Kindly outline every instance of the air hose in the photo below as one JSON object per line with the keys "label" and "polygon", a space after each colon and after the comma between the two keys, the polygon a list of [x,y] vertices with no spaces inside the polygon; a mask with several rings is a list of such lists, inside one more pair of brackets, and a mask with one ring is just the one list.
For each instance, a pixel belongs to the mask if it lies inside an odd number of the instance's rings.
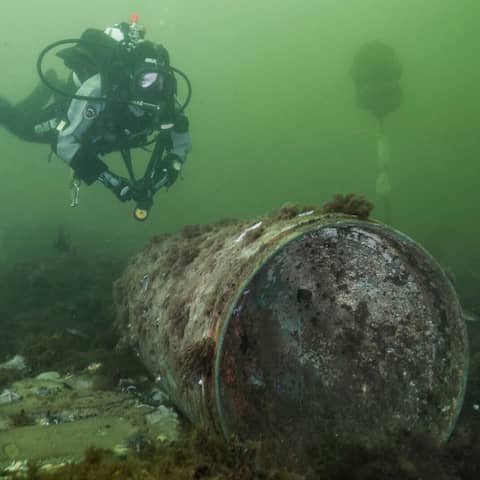
{"label": "air hose", "polygon": [[[52,91],[62,96],[73,99],[92,101],[100,101],[118,104],[123,104],[130,105],[142,108],[146,110],[160,110],[161,106],[149,103],[139,100],[134,100],[128,101],[115,99],[107,97],[100,97],[86,96],[70,93],[58,88],[48,81],[44,73],[42,67],[45,56],[51,51],[59,46],[71,44],[80,44],[92,46],[99,46],[105,48],[111,48],[111,47],[97,42],[93,42],[81,39],[74,38],[57,41],[50,44],[42,50],[37,59],[37,72],[42,82]],[[175,67],[169,66],[170,70],[181,77],[185,81],[187,88],[187,95],[184,103],[180,105],[177,113],[183,113],[191,101],[192,93],[192,86],[190,81],[186,74]]]}

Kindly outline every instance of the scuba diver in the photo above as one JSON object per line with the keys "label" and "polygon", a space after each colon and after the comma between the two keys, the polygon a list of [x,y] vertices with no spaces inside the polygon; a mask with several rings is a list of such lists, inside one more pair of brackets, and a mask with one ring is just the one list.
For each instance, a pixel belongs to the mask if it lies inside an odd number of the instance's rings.
{"label": "scuba diver", "polygon": [[[73,169],[72,192],[72,206],[77,206],[81,181],[89,185],[96,181],[102,182],[122,202],[133,200],[137,203],[133,214],[137,220],[145,220],[153,203],[153,195],[163,187],[168,188],[174,184],[191,149],[189,123],[184,111],[191,97],[191,85],[185,74],[171,66],[168,51],[161,45],[145,40],[145,30],[138,25],[138,17],[133,13],[130,23],[124,22],[102,30],[86,29],[80,39],[64,40],[53,43],[43,50],[38,60],[37,69],[42,81],[26,99],[13,106],[0,97],[0,124],[24,141],[50,144],[53,152]],[[53,70],[42,72],[43,57],[53,49],[66,44],[71,46],[58,50],[57,55],[71,72],[68,82],[60,82]],[[154,146],[144,176],[140,179],[135,178],[130,148],[146,148],[150,145]],[[102,160],[103,155],[116,151],[120,151],[130,178],[117,175]],[[182,104],[177,100],[177,73],[187,82],[188,92],[186,101]]]}

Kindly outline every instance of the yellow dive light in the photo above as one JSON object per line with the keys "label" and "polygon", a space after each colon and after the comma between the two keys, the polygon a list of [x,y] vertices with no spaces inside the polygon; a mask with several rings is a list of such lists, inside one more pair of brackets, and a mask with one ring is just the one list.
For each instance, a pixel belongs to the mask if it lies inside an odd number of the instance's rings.
{"label": "yellow dive light", "polygon": [[139,221],[143,221],[147,219],[148,215],[148,210],[137,207],[137,208],[134,209],[134,218]]}

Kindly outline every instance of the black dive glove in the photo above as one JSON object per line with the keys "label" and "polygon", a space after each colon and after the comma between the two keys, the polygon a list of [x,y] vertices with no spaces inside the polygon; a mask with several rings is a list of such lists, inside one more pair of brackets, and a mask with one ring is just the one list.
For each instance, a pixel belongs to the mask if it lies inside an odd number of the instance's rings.
{"label": "black dive glove", "polygon": [[132,186],[130,182],[126,179],[111,172],[107,170],[99,174],[98,180],[104,184],[108,189],[112,191],[121,202],[129,201],[132,197]]}

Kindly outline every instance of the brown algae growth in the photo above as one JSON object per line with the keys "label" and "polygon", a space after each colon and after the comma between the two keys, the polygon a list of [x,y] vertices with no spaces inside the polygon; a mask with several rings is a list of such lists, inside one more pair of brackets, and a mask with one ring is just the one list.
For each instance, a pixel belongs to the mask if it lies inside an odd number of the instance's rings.
{"label": "brown algae growth", "polygon": [[260,470],[256,465],[256,448],[252,445],[242,444],[234,439],[227,443],[219,437],[209,435],[204,432],[196,431],[184,442],[150,445],[149,448],[139,454],[128,454],[119,457],[106,450],[92,448],[87,451],[83,460],[79,463],[66,465],[53,472],[46,473],[38,466],[31,464],[25,478],[32,480],[104,480],[118,479],[127,480],[194,480],[199,479],[234,480],[296,480],[298,476],[284,472]]}

